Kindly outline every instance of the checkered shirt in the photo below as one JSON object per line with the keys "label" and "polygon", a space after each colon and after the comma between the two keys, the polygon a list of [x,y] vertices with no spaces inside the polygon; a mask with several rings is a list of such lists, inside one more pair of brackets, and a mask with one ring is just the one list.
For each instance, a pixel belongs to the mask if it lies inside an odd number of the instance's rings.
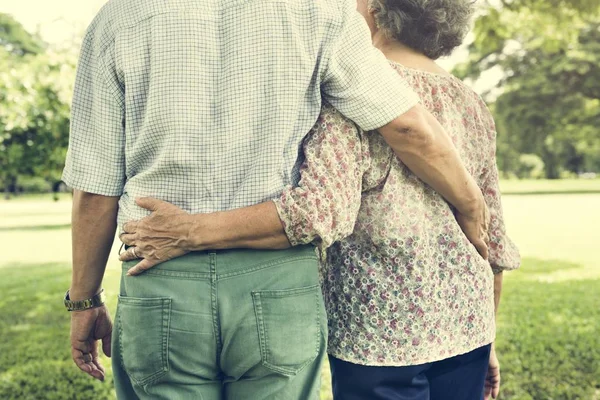
{"label": "checkered shirt", "polygon": [[147,212],[135,205],[134,198],[151,196],[173,203],[192,213],[212,212],[247,206],[278,197],[286,185],[298,183],[301,141],[318,118],[323,97],[365,130],[383,126],[415,105],[417,97],[389,65],[381,53],[372,47],[367,25],[356,11],[354,0],[110,0],[99,13],[88,29],[82,45],[74,93],[69,149],[63,179],[69,186],[87,192],[108,196],[120,196],[119,223],[145,216]]}

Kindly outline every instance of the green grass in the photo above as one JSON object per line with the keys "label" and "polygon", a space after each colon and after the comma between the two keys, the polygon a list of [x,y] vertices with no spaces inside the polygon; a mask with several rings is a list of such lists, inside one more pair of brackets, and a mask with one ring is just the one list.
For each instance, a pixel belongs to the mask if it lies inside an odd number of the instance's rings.
{"label": "green grass", "polygon": [[502,384],[502,398],[525,400],[576,399],[597,399],[600,392],[600,336],[598,332],[600,325],[600,280],[596,279],[549,282],[542,279],[546,274],[561,271],[574,276],[585,267],[559,261],[548,261],[525,258],[522,271],[514,272],[505,286],[501,306],[497,335],[497,350],[501,360]]}
{"label": "green grass", "polygon": [[[39,265],[22,264],[3,269],[0,290],[2,297],[0,301],[0,338],[0,399],[8,400],[69,399],[114,399],[111,376],[103,383],[93,380],[76,369],[70,357],[69,342],[69,317],[61,303],[60,294],[68,287],[70,278],[68,266],[62,263],[50,263]],[[111,300],[109,305],[114,309],[118,275],[113,271],[109,271],[106,280],[107,291]],[[104,365],[110,367],[110,361],[104,358]]]}
{"label": "green grass", "polygon": [[[499,318],[497,347],[502,366],[501,398],[515,400],[600,400],[600,274],[600,258],[597,253],[598,241],[597,228],[600,224],[600,194],[569,194],[569,190],[582,190],[573,182],[539,181],[524,189],[510,183],[515,192],[544,192],[550,187],[561,195],[542,195],[506,196],[504,200],[508,231],[521,248],[524,259],[522,269],[506,274]],[[70,280],[69,253],[69,198],[57,202],[39,198],[0,203],[0,331],[0,399],[84,399],[114,399],[110,369],[106,383],[95,382],[77,370],[70,360],[68,341],[69,319],[61,304],[61,297]],[[110,308],[114,313],[119,271],[116,256],[112,254],[104,285],[108,295]],[[331,400],[328,370],[323,370],[322,400]],[[49,230],[38,230],[40,226],[55,226]],[[104,365],[110,368],[109,360],[104,359]]]}

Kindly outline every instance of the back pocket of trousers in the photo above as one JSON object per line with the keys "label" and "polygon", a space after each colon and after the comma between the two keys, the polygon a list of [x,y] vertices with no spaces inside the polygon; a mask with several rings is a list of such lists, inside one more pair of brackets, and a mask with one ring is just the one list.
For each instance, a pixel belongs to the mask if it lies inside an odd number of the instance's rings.
{"label": "back pocket of trousers", "polygon": [[258,328],[262,362],[264,366],[276,372],[286,375],[294,375],[312,362],[317,356],[321,347],[321,326],[322,310],[320,288],[319,284],[308,287],[295,289],[264,291],[258,291],[252,293]]}
{"label": "back pocket of trousers", "polygon": [[142,386],[157,380],[169,371],[168,351],[171,298],[137,298],[120,296],[118,306],[119,341],[121,346],[121,362],[124,369],[133,382]]}

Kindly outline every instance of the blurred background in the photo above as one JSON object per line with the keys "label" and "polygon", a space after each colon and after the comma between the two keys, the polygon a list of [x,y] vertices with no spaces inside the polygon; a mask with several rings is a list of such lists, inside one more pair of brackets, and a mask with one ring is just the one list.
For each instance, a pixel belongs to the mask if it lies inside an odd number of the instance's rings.
{"label": "blurred background", "polygon": [[[472,31],[463,46],[441,64],[472,84],[490,105],[498,127],[498,159],[508,231],[520,248],[524,259],[520,270],[505,274],[505,285],[500,308],[497,345],[502,373],[501,398],[525,400],[600,399],[600,225],[600,2],[596,0],[481,0]],[[111,374],[105,383],[95,382],[79,372],[70,360],[68,342],[69,316],[60,303],[70,281],[70,194],[60,180],[68,142],[70,102],[79,47],[83,31],[106,0],[0,0],[0,235],[0,399],[114,399]],[[111,256],[104,285],[108,295],[110,308],[114,313],[119,271],[116,253]],[[324,370],[322,400],[331,398],[328,371]]]}

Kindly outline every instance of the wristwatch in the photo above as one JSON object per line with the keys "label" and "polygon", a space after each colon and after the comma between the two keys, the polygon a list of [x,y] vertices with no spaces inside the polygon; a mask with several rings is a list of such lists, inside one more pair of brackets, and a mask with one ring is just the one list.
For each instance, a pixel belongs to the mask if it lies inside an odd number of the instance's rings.
{"label": "wristwatch", "polygon": [[64,300],[64,304],[68,311],[81,311],[99,307],[105,304],[105,299],[104,288],[100,292],[91,298],[83,300],[75,301],[70,300],[69,294],[69,290],[67,290]]}

